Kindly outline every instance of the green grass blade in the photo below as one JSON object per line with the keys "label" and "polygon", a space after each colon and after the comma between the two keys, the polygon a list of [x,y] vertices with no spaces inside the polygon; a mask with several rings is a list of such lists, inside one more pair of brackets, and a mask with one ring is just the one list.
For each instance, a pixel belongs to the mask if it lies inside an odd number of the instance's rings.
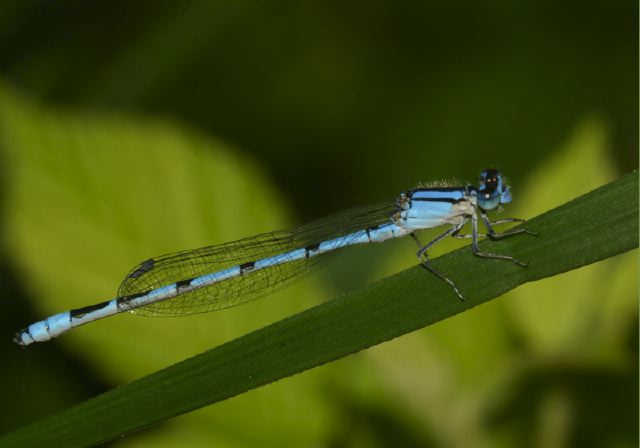
{"label": "green grass blade", "polygon": [[93,445],[140,429],[161,421],[237,395],[254,388],[312,368],[421,328],[476,306],[522,284],[562,273],[638,247],[638,173],[634,172],[529,221],[526,227],[541,234],[537,237],[521,236],[497,242],[483,241],[482,247],[493,252],[510,254],[530,263],[527,269],[497,260],[478,260],[465,247],[434,260],[436,266],[453,277],[467,298],[466,302],[458,301],[448,286],[418,266],[404,271],[237,339],[92,399],[0,438],[0,446],[80,446]]}

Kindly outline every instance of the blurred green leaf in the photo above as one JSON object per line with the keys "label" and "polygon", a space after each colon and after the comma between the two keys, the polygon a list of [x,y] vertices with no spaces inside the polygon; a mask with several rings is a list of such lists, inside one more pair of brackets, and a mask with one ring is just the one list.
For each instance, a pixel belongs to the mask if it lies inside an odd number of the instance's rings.
{"label": "blurred green leaf", "polygon": [[447,285],[417,266],[261,329],[90,400],[66,411],[7,435],[0,442],[8,446],[28,446],[45,442],[70,446],[98,443],[227,398],[325,363],[423,327],[483,303],[523,283],[555,275],[638,247],[638,177],[637,171],[527,222],[527,227],[541,234],[536,238],[513,238],[498,242],[483,242],[480,246],[493,251],[508,253],[530,262],[528,270],[497,260],[478,261],[465,247],[437,259],[436,265],[446,272],[462,272],[458,285],[469,297],[465,303],[457,300]]}
{"label": "blurred green leaf", "polygon": [[[636,264],[633,256],[626,256],[580,269],[563,276],[539,282],[528,288],[512,292],[513,300],[509,301],[508,312],[524,341],[534,354],[580,357],[595,356],[612,358],[616,356],[615,344],[609,343],[616,339],[615,334],[626,334],[636,312],[637,282],[632,281]],[[606,131],[602,121],[592,117],[580,123],[562,151],[549,159],[536,170],[529,180],[530,187],[524,192],[516,208],[521,212],[540,213],[551,205],[557,205],[587,190],[615,179],[615,170],[608,156]],[[617,322],[617,329],[611,334],[611,321]],[[564,297],[562,301],[557,300],[558,295]],[[602,332],[610,332],[607,337]]]}
{"label": "blurred green leaf", "polygon": [[[0,139],[5,196],[4,207],[3,245],[23,278],[20,284],[30,293],[41,316],[111,298],[130,267],[153,255],[227,241],[269,230],[289,227],[285,207],[267,179],[248,158],[235,154],[222,143],[166,121],[84,112],[49,110],[0,86]],[[224,312],[193,316],[187,319],[149,319],[131,315],[117,316],[73,332],[60,341],[90,363],[103,378],[115,385],[128,382],[317,303],[320,296],[316,282],[304,281],[269,299]],[[194,435],[228,447],[284,442],[282,427],[291,441],[316,440],[325,430],[329,415],[319,387],[323,374],[297,377],[292,384],[279,384],[183,418],[180,425],[169,425],[166,431],[149,434],[156,446],[174,446]],[[29,355],[45,358],[44,347],[36,347]],[[244,432],[247,419],[254,421],[252,434]],[[8,328],[3,338],[10,340],[12,328]],[[304,404],[296,403],[299,396],[305,396]],[[273,419],[264,419],[263,415],[278,415]]]}
{"label": "blurred green leaf", "polygon": [[[530,375],[552,378],[560,361],[578,363],[582,366],[576,381],[587,375],[606,374],[624,381],[634,360],[625,341],[637,321],[637,254],[629,253],[515,289],[471,313],[464,313],[430,327],[429,331],[412,334],[392,343],[380,345],[366,352],[366,357],[378,371],[393,402],[436,433],[443,446],[462,446],[484,440],[488,446],[498,446],[499,431],[486,424],[498,402],[519,399],[518,385]],[[616,177],[609,152],[610,136],[604,120],[593,117],[580,121],[553,156],[535,168],[513,193],[514,200],[501,215],[528,218],[610,181]],[[526,431],[502,446],[519,446],[534,438],[543,437],[544,427],[532,419]],[[407,247],[399,248],[381,270],[389,274],[405,266]],[[567,405],[573,414],[585,413],[580,404],[583,397],[572,397]],[[633,409],[614,406],[606,410],[608,414],[621,416],[634,413]],[[562,430],[572,434],[583,429],[570,420]],[[458,242],[451,240],[440,245],[445,252],[460,246]],[[605,410],[593,409],[597,415]]]}

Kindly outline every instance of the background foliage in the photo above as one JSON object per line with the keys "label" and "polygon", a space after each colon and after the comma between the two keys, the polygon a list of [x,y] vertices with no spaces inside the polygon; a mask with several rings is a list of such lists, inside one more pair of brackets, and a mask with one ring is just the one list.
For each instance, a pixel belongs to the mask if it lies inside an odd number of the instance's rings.
{"label": "background foliage", "polygon": [[[452,177],[474,179],[480,169],[496,164],[511,177],[515,197],[508,215],[531,217],[638,167],[637,4],[622,1],[453,4],[426,2],[199,2],[2,2],[0,18],[0,107],[2,258],[1,370],[0,431],[7,431],[288,315],[334,295],[415,263],[411,241],[400,241],[347,253],[325,272],[271,298],[225,312],[182,319],[147,319],[125,315],[86,327],[55,341],[22,353],[10,342],[13,331],[49,313],[110,298],[130,266],[154,254],[225,241],[298,223],[347,207],[385,200],[423,180]],[[629,254],[521,288],[485,306],[368,351],[176,419],[117,444],[256,446],[274,445],[393,446],[635,446],[637,442],[637,254]],[[460,245],[449,241],[436,254]]]}

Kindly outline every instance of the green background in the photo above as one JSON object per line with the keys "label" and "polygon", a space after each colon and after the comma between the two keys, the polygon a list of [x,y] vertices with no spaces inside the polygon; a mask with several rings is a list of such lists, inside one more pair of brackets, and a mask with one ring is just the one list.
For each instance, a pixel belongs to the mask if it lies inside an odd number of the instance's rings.
{"label": "green background", "polygon": [[[84,327],[55,341],[21,351],[11,341],[13,332],[45,315],[111,298],[124,274],[139,261],[161,253],[223,242],[304,222],[344,208],[387,200],[422,181],[455,177],[472,181],[487,166],[499,166],[510,178],[515,199],[505,213],[528,219],[638,167],[637,5],[629,2],[444,3],[434,2],[79,2],[5,2],[0,7],[0,186],[1,248],[0,429],[2,433],[107,390],[415,263],[412,241],[399,241],[348,252],[322,273],[268,299],[215,314],[173,319],[120,316]],[[127,446],[523,446],[637,446],[638,381],[637,254],[633,253],[518,289],[482,307],[359,354],[173,420],[113,444]],[[461,245],[452,241],[433,251],[435,255]]]}

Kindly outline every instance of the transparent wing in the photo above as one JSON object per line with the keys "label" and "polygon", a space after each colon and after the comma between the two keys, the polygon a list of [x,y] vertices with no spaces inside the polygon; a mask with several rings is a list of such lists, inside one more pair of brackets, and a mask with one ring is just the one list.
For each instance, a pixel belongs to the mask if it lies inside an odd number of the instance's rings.
{"label": "transparent wing", "polygon": [[[162,286],[244,264],[312,245],[374,226],[389,222],[391,215],[397,211],[396,203],[386,203],[338,213],[288,231],[271,232],[228,243],[164,255],[143,262],[130,271],[118,290],[119,297],[142,293]],[[185,293],[173,298],[132,310],[137,314],[151,316],[172,316],[208,312],[242,304],[275,292],[305,277],[336,251],[308,258],[287,262],[252,272],[248,272],[241,276]]]}

